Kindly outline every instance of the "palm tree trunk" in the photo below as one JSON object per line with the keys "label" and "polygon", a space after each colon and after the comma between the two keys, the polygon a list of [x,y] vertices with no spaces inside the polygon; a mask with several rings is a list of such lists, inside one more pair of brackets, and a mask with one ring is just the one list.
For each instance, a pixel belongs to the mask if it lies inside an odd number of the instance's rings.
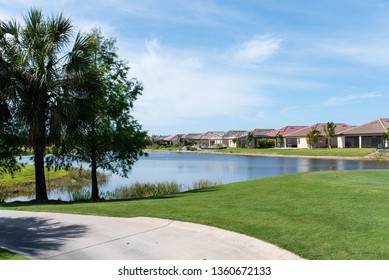
{"label": "palm tree trunk", "polygon": [[44,153],[45,147],[44,143],[38,143],[38,145],[35,145],[34,150],[34,159],[35,173],[36,195],[36,200],[40,202],[43,202],[48,200],[46,185],[44,165]]}
{"label": "palm tree trunk", "polygon": [[45,167],[44,160],[46,144],[45,121],[43,117],[45,113],[41,111],[35,115],[38,116],[33,120],[32,125],[32,129],[34,141],[33,140],[34,156],[35,177],[36,193],[36,200],[40,202],[48,201],[48,199],[45,176]]}
{"label": "palm tree trunk", "polygon": [[92,186],[92,190],[91,199],[94,200],[98,200],[100,199],[99,194],[97,178],[97,166],[95,153],[96,152],[92,151],[91,160],[91,168]]}
{"label": "palm tree trunk", "polygon": [[98,200],[100,199],[99,194],[97,178],[97,164],[96,153],[97,149],[95,141],[95,130],[94,121],[92,124],[91,139],[90,137],[91,143],[91,168],[92,190],[91,199],[94,200]]}

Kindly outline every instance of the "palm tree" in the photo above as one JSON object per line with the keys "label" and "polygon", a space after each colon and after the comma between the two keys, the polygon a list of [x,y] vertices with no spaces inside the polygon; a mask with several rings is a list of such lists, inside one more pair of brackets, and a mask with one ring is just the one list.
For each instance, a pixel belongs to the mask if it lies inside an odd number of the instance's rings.
{"label": "palm tree", "polygon": [[331,145],[331,140],[335,133],[336,125],[332,122],[327,122],[326,125],[323,125],[323,136],[326,138],[327,142],[327,146],[330,150],[332,148]]}
{"label": "palm tree", "polygon": [[251,144],[252,140],[253,142],[254,136],[254,135],[252,131],[248,131],[246,136],[247,148],[250,148]]}
{"label": "palm tree", "polygon": [[69,52],[65,52],[65,48],[73,39],[73,28],[69,19],[64,18],[62,14],[56,17],[45,17],[40,10],[31,9],[25,18],[23,26],[16,21],[0,21],[0,26],[1,80],[6,81],[0,92],[1,99],[5,100],[10,110],[15,113],[28,129],[29,133],[29,146],[33,147],[34,153],[36,200],[43,201],[48,200],[46,188],[44,165],[45,151],[47,146],[60,140],[61,135],[66,127],[70,127],[75,121],[76,111],[74,99],[80,99],[81,86],[84,70],[89,67],[89,38],[78,34],[75,39],[73,47]]}
{"label": "palm tree", "polygon": [[285,142],[284,137],[282,134],[280,134],[278,135],[276,141],[277,139],[277,146],[280,147],[284,147]]}
{"label": "palm tree", "polygon": [[314,148],[318,140],[319,135],[320,137],[320,132],[316,127],[307,133],[306,137],[309,148]]}
{"label": "palm tree", "polygon": [[387,127],[386,132],[384,132],[381,136],[383,148],[386,148],[388,143],[389,137],[389,127],[388,129]]}

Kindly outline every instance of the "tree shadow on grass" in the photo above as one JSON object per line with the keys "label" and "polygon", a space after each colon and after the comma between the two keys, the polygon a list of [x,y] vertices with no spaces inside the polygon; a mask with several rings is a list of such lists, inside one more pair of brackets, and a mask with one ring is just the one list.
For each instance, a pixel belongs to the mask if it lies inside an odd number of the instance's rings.
{"label": "tree shadow on grass", "polygon": [[77,238],[85,235],[88,229],[85,225],[66,225],[59,222],[54,222],[49,219],[33,217],[12,218],[6,217],[2,217],[0,220],[0,245],[11,250],[25,254],[34,258],[40,258],[43,251],[55,251],[60,249],[64,245],[66,241],[65,239],[73,238]]}

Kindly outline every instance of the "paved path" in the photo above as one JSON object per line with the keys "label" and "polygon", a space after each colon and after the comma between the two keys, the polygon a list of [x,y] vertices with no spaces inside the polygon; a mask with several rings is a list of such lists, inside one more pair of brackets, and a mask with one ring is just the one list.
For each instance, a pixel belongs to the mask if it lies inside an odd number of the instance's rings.
{"label": "paved path", "polygon": [[152,260],[164,259],[169,260],[191,260],[214,259],[226,260],[231,259],[269,259],[273,260],[288,259],[300,259],[299,257],[287,251],[270,244],[251,237],[212,227],[196,224],[162,219],[141,217],[135,218],[120,218],[78,215],[0,210],[0,246],[27,256],[33,259],[98,260],[117,260],[121,259]]}

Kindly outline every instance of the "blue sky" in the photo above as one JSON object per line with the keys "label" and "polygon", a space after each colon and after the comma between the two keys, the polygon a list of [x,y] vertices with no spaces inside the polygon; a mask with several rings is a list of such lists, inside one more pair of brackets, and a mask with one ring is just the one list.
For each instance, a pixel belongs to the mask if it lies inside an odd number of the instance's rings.
{"label": "blue sky", "polygon": [[105,37],[116,37],[121,57],[126,60],[131,68],[130,76],[138,78],[145,85],[143,95],[136,101],[133,115],[150,134],[161,135],[219,130],[223,131],[239,129],[250,130],[256,128],[279,128],[286,125],[311,125],[315,123],[331,121],[359,125],[381,117],[388,117],[389,93],[389,1],[369,0],[283,0],[231,1],[201,0],[193,1],[171,0],[132,0],[88,1],[58,0],[54,1],[0,0],[0,19],[11,18],[22,19],[33,2],[34,7],[40,8],[47,14],[63,13],[72,19],[77,30],[87,31],[96,26],[101,28]]}

